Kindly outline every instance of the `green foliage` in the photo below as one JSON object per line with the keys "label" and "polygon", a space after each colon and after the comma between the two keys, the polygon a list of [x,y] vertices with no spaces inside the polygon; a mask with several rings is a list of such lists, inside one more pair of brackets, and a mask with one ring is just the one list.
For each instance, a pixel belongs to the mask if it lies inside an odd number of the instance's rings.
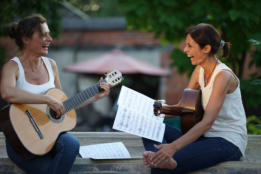
{"label": "green foliage", "polygon": [[260,106],[261,100],[261,90],[258,89],[261,89],[261,78],[254,78],[251,80],[241,80],[240,82],[241,88],[244,93],[245,101],[245,105],[249,107],[259,108],[257,107]]}
{"label": "green foliage", "polygon": [[[261,34],[258,36],[252,37],[256,39],[250,39],[249,42],[253,45],[254,45],[256,49],[252,54],[252,59],[249,64],[249,68],[250,68],[254,65],[258,66],[256,67],[261,67],[261,41],[260,43],[261,39]],[[256,40],[257,39],[259,40]]]}
{"label": "green foliage", "polygon": [[260,136],[261,132],[261,122],[260,118],[259,118],[256,116],[250,116],[248,117],[247,118],[247,128],[248,134],[259,134]]}
{"label": "green foliage", "polygon": [[[242,0],[211,0],[188,0],[184,1],[180,0],[173,1],[153,0],[141,0],[137,1],[129,0],[119,0],[121,7],[125,14],[128,22],[129,28],[139,30],[152,31],[155,33],[155,37],[159,37],[168,42],[174,45],[178,45],[185,37],[185,32],[188,27],[202,22],[212,24],[220,31],[223,40],[231,42],[231,51],[229,59],[222,59],[230,66],[241,80],[243,76],[243,72],[246,62],[247,53],[251,53],[253,59],[250,62],[247,66],[248,67],[256,66],[261,67],[261,45],[255,45],[256,49],[252,49],[254,44],[259,42],[250,42],[254,40],[259,41],[261,40],[261,10],[259,9],[261,5],[261,1],[257,0],[248,1]],[[178,67],[180,73],[188,72],[191,73],[193,67],[188,65],[188,59],[180,51],[174,50],[171,57],[173,58],[174,65]],[[261,94],[257,90],[257,86],[243,82],[242,89],[243,95],[247,94],[251,104],[255,98],[261,98]],[[256,78],[261,78],[254,73],[250,81],[252,81]],[[260,106],[261,102],[259,101],[254,104],[254,106]],[[247,93],[251,90],[257,93]]]}
{"label": "green foliage", "polygon": [[187,56],[187,55],[183,54],[185,53],[178,49],[176,49],[172,52],[171,57],[171,58],[175,60],[175,62],[170,66],[176,66],[178,67],[178,71],[181,75],[182,74],[186,72],[188,72],[189,77],[192,73],[193,67],[195,66],[191,65],[190,60]]}
{"label": "green foliage", "polygon": [[44,17],[48,19],[48,24],[52,33],[52,34],[55,38],[60,33],[61,17],[59,14],[59,9],[61,6],[62,0],[44,0],[44,1],[26,0],[12,1],[8,0],[1,0],[0,3],[1,8],[0,15],[0,25],[1,27],[0,32],[0,36],[6,35],[5,28],[10,22],[17,21],[20,19],[33,13],[41,13]]}

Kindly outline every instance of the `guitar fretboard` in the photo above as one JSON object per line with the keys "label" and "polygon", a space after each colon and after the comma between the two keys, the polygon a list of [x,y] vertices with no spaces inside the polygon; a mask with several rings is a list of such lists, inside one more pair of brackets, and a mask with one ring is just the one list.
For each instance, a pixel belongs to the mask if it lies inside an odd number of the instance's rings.
{"label": "guitar fretboard", "polygon": [[64,108],[65,106],[65,110],[64,114],[65,113],[78,106],[83,103],[87,100],[92,97],[100,91],[99,88],[100,84],[99,82],[95,84],[95,85],[88,88],[72,97],[63,102]]}

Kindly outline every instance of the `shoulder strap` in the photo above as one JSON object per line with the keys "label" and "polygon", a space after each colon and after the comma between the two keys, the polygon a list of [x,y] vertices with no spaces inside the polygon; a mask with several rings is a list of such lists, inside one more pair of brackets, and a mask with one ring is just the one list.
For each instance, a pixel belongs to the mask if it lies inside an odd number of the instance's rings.
{"label": "shoulder strap", "polygon": [[204,87],[204,82],[203,77],[204,73],[203,72],[204,70],[201,66],[200,68],[198,78],[198,82],[201,88]]}
{"label": "shoulder strap", "polygon": [[24,69],[21,62],[20,61],[18,57],[15,57],[10,60],[16,62],[18,66],[19,72],[18,80],[23,79],[25,79],[24,75],[25,77],[24,73]]}
{"label": "shoulder strap", "polygon": [[42,59],[44,62],[49,74],[50,80],[53,79],[54,79],[54,75],[51,63],[47,57],[42,57]]}

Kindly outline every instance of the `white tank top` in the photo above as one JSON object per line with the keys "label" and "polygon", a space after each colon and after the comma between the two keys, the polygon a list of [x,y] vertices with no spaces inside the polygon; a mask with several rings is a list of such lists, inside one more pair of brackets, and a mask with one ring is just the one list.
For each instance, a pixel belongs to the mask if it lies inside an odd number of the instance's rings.
{"label": "white tank top", "polygon": [[18,57],[15,57],[10,60],[17,62],[19,71],[19,76],[16,82],[16,87],[20,89],[27,90],[25,91],[31,92],[37,94],[45,94],[49,89],[54,88],[55,88],[54,81],[54,76],[52,68],[50,61],[46,57],[42,57],[42,59],[47,69],[49,76],[49,81],[43,84],[39,85],[32,84],[26,81],[25,76],[24,70],[22,65]]}
{"label": "white tank top", "polygon": [[216,67],[210,80],[209,84],[205,88],[204,83],[204,70],[201,66],[199,74],[199,82],[202,92],[202,103],[204,110],[205,110],[212,92],[213,84],[216,76],[219,72],[223,70],[227,70],[231,72],[237,78],[238,82],[238,87],[231,93],[226,95],[223,106],[222,107],[214,123],[210,129],[204,133],[204,137],[221,137],[232,143],[238,147],[243,155],[244,156],[247,143],[246,115],[244,109],[241,98],[241,94],[239,84],[239,80],[234,74],[231,69],[224,64],[220,62]]}

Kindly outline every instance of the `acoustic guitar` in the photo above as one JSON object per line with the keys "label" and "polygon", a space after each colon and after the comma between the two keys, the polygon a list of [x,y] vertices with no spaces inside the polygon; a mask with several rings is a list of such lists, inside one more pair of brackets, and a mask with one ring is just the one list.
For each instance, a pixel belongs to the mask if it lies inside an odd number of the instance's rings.
{"label": "acoustic guitar", "polygon": [[154,114],[157,116],[161,114],[166,114],[166,119],[175,117],[176,116],[180,116],[180,124],[182,133],[184,134],[197,123],[202,119],[204,112],[201,101],[201,91],[199,90],[185,88],[180,101],[177,105],[166,105],[161,103],[160,101],[156,101],[154,104]]}
{"label": "acoustic guitar", "polygon": [[[80,105],[93,96],[101,91],[100,82],[97,82],[96,84],[90,87],[68,99],[64,92],[58,89],[54,88],[47,91],[46,95],[54,98],[62,102],[65,108],[65,112],[63,114],[60,118],[56,118],[56,113],[52,110],[45,104],[13,104],[7,105],[1,108],[0,117],[1,130],[3,131],[8,142],[13,148],[16,152],[21,154],[25,157],[29,159],[35,157],[35,155],[43,155],[47,153],[51,150],[55,143],[60,133],[71,130],[75,127],[76,123],[76,114],[74,109]],[[110,84],[112,86],[119,84],[122,80],[122,74],[117,70],[113,70],[105,75],[103,82]]]}

